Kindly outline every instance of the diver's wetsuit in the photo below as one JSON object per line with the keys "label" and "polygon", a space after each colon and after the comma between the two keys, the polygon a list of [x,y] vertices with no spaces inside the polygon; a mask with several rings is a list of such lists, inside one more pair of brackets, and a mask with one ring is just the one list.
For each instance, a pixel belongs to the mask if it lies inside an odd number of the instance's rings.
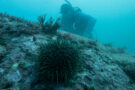
{"label": "diver's wetsuit", "polygon": [[63,24],[62,28],[63,30],[76,34],[90,38],[92,38],[92,31],[94,26],[96,22],[96,20],[92,17],[81,12],[81,11],[78,7],[77,9],[73,7],[72,6],[68,1],[68,4],[63,4],[61,8],[62,18],[62,26]]}
{"label": "diver's wetsuit", "polygon": [[90,38],[92,38],[92,31],[94,26],[96,22],[96,20],[92,17],[81,12],[81,11],[76,13],[75,12],[74,18],[75,16],[74,22],[76,29],[75,28],[76,32],[74,33]]}

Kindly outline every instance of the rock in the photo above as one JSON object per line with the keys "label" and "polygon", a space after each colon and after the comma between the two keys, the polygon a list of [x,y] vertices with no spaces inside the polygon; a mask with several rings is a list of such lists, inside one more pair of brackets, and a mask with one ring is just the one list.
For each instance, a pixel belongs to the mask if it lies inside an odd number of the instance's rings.
{"label": "rock", "polygon": [[3,74],[4,70],[5,69],[0,68],[0,76]]}
{"label": "rock", "polygon": [[6,77],[9,82],[11,82],[16,83],[20,81],[21,79],[22,78],[20,73],[19,70],[15,70],[15,71],[8,73]]}
{"label": "rock", "polygon": [[0,45],[0,56],[6,53],[6,48],[5,47]]}
{"label": "rock", "polygon": [[89,55],[93,54],[92,53],[92,50],[90,48],[89,50],[85,50],[84,53],[84,54]]}
{"label": "rock", "polygon": [[[0,19],[2,22],[2,30],[9,29],[6,31],[6,35],[2,35],[5,36],[10,36],[10,39],[6,41],[5,47],[1,45],[0,46],[0,61],[1,59],[1,55],[6,55],[6,58],[2,59],[4,62],[0,64],[0,77],[2,74],[4,78],[0,78],[0,90],[3,90],[2,86],[4,86],[4,89],[8,90],[15,90],[21,88],[19,89],[26,90],[32,90],[31,86],[36,88],[34,89],[37,90],[40,88],[45,88],[45,90],[46,90],[47,87],[45,83],[38,84],[37,82],[35,86],[32,86],[32,82],[38,78],[33,73],[37,72],[36,71],[35,69],[36,65],[35,63],[37,62],[35,57],[38,55],[37,48],[38,50],[39,45],[43,43],[47,43],[52,40],[56,40],[57,38],[62,36],[67,37],[76,42],[77,46],[79,43],[81,48],[83,58],[81,58],[84,63],[83,68],[83,70],[79,72],[78,73],[72,83],[66,87],[63,85],[54,86],[52,90],[135,90],[135,82],[130,83],[130,79],[134,80],[135,75],[134,73],[135,69],[133,64],[131,67],[131,63],[133,63],[135,63],[135,55],[127,53],[124,53],[121,49],[106,45],[101,44],[96,41],[87,39],[79,36],[78,35],[70,34],[66,32],[62,33],[62,31],[59,31],[60,34],[56,34],[56,36],[47,35],[42,33],[41,33],[37,23],[33,23],[27,22],[22,19],[16,18],[11,16],[5,15],[0,14]],[[36,28],[40,33],[36,33],[32,28]],[[16,35],[18,30],[19,32],[20,30],[24,33],[19,33],[19,35]],[[16,30],[12,32],[13,36],[11,38],[11,33],[9,33],[13,30]],[[30,56],[34,56],[34,58],[29,58],[27,57],[32,57]],[[119,65],[116,61],[120,61]],[[29,33],[26,36],[25,32]],[[124,69],[121,67],[126,66]],[[6,27],[9,25],[11,27]],[[124,64],[123,63],[122,65],[123,61],[125,61]],[[130,63],[126,63],[129,61],[130,61]],[[34,33],[30,33],[31,32],[35,32]]]}

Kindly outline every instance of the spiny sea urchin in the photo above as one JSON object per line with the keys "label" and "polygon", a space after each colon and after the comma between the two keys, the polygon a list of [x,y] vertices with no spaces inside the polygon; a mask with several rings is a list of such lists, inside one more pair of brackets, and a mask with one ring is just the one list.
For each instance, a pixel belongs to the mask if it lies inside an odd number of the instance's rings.
{"label": "spiny sea urchin", "polygon": [[39,54],[38,61],[39,59],[38,63],[39,62],[38,66],[39,72],[39,81],[42,82],[46,82],[58,84],[60,83],[64,83],[64,84],[69,82],[76,74],[79,69],[81,64],[80,57],[80,51],[75,44],[72,43],[68,40],[61,38],[60,39],[54,40],[48,43],[49,44],[44,44],[40,46],[39,50]]}

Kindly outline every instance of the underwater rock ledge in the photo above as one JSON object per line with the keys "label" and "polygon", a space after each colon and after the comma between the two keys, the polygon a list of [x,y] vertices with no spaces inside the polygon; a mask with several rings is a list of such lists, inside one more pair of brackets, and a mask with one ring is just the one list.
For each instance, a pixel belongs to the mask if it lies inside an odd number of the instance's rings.
{"label": "underwater rock ledge", "polygon": [[[9,90],[42,90],[135,90],[135,55],[131,53],[129,53],[120,48],[114,47],[108,44],[104,45],[99,43],[96,41],[92,40],[60,30],[55,34],[51,35],[49,34],[43,33],[38,23],[32,22],[27,21],[13,16],[8,16],[10,15],[0,13],[0,78],[0,90],[2,89]],[[69,40],[73,43],[76,44],[81,51],[81,59],[83,63],[82,68],[83,70],[77,73],[77,74],[70,84],[66,85],[60,84],[50,84],[50,85],[43,83],[37,83],[33,85],[32,83],[38,78],[35,74],[36,70],[35,69],[37,61],[37,57],[35,57],[39,54],[38,50],[39,46],[43,43],[48,43],[52,41],[56,40],[59,38],[65,38]]]}

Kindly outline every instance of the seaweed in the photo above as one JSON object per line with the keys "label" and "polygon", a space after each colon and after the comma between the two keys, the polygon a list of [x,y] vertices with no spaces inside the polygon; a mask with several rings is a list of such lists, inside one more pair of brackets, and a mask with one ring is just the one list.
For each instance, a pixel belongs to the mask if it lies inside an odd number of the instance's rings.
{"label": "seaweed", "polygon": [[60,18],[57,18],[57,20],[55,22],[51,16],[47,22],[46,19],[46,15],[42,15],[44,16],[39,16],[38,19],[39,24],[42,30],[42,32],[46,33],[47,34],[56,34],[57,31],[61,26],[59,22],[60,20]]}

